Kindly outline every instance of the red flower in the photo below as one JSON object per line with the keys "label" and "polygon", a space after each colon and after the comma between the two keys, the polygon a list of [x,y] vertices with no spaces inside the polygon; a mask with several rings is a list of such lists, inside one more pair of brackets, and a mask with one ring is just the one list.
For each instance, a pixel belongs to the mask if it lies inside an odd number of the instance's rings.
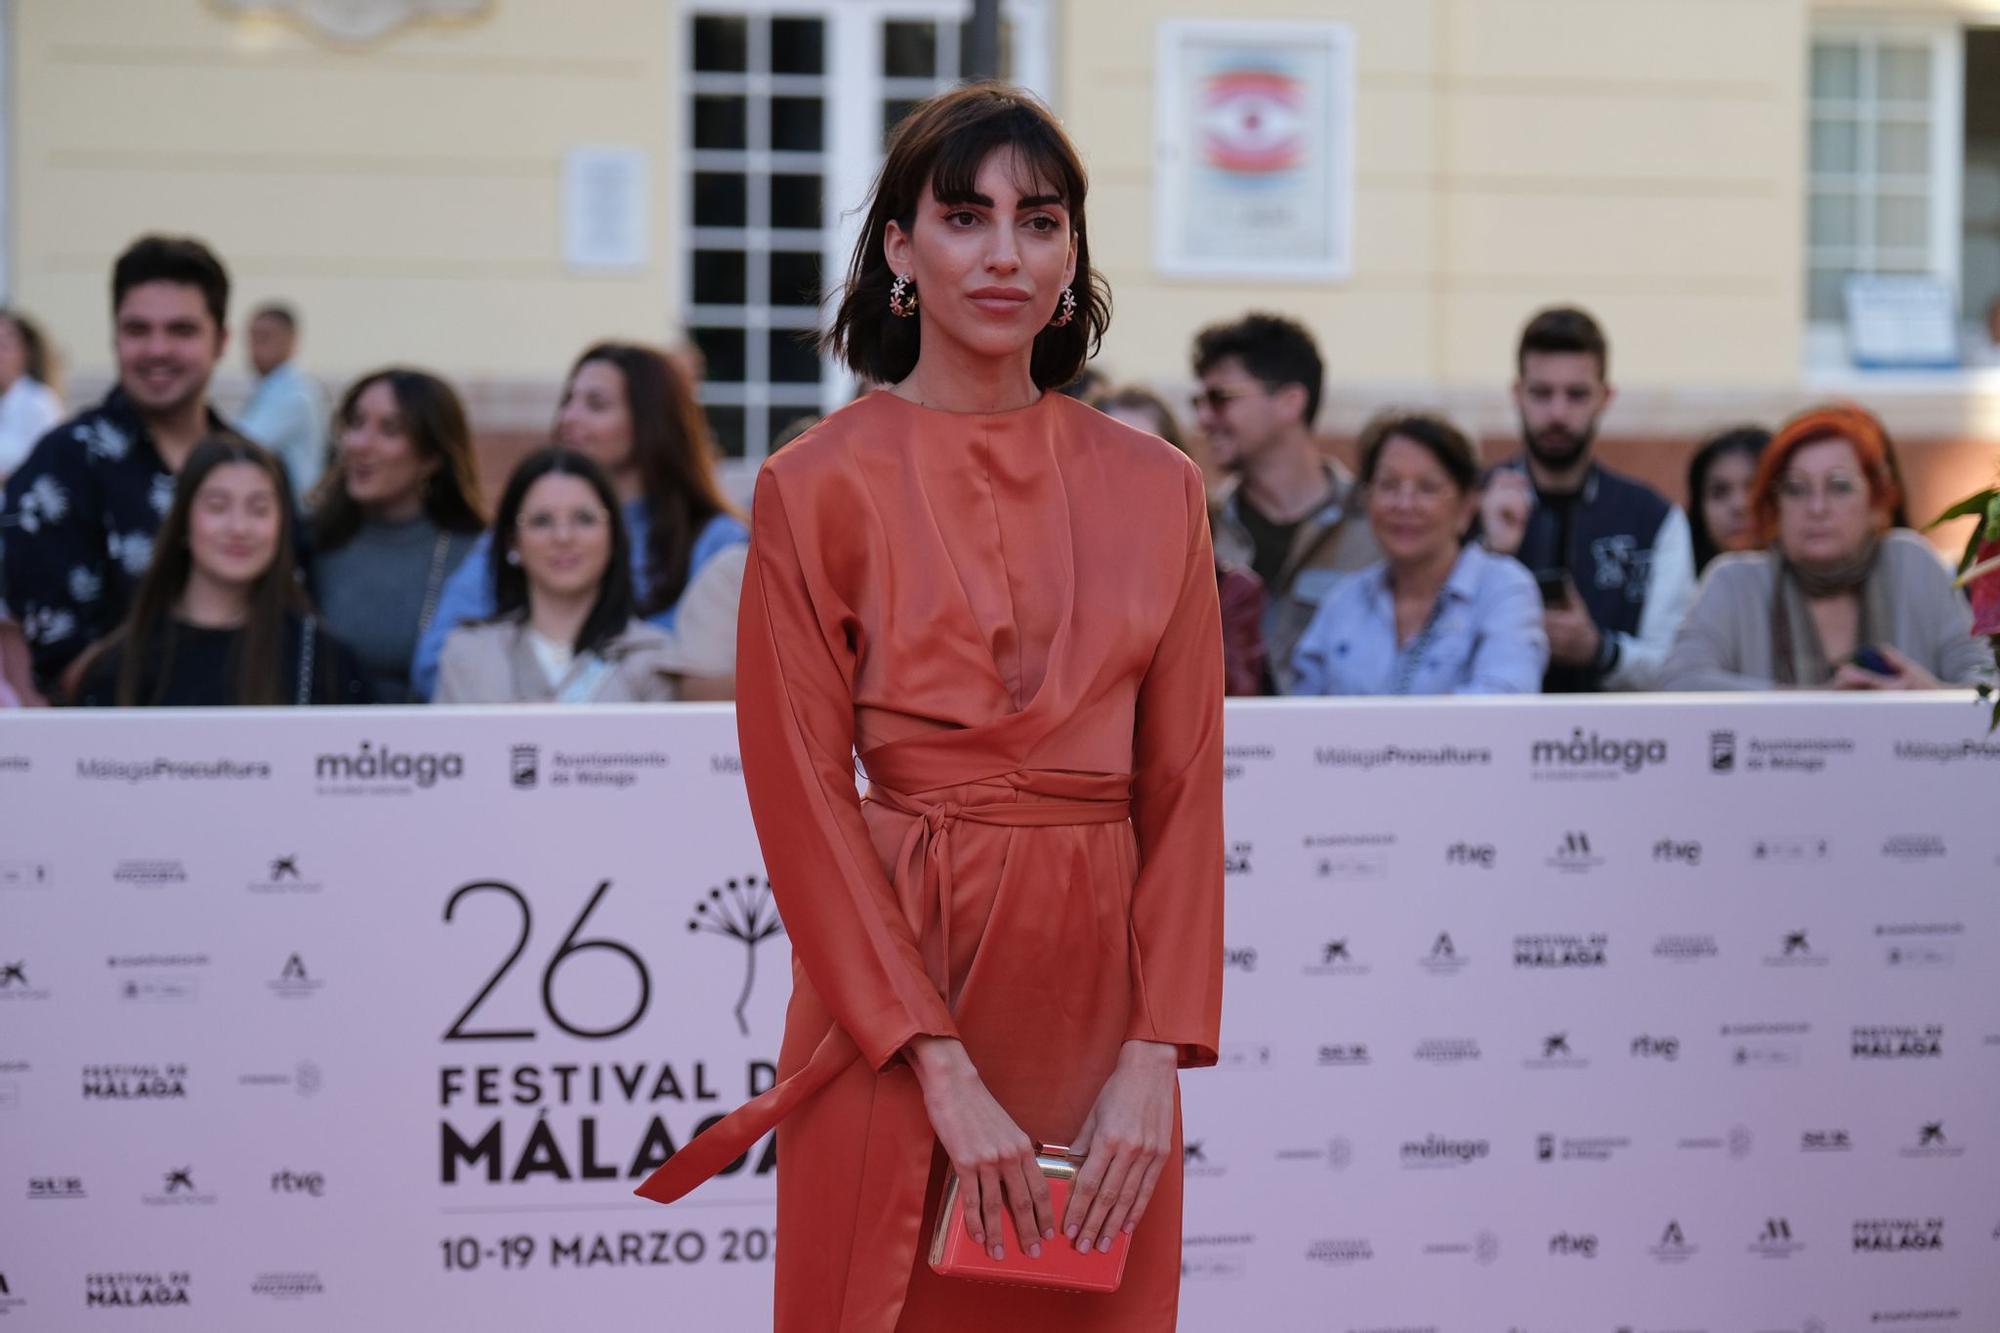
{"label": "red flower", "polygon": [[2000,540],[1991,540],[1980,546],[1972,567],[1990,566],[1967,583],[1974,621],[1971,631],[1976,635],[2000,635]]}

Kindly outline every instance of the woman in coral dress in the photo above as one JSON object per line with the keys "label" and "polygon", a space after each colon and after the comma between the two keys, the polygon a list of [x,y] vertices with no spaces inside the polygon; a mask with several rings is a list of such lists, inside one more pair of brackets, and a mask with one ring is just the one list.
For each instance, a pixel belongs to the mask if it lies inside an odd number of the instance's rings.
{"label": "woman in coral dress", "polygon": [[[682,1149],[639,1192],[664,1202],[680,1197],[777,1128],[779,1171],[775,1326],[782,1333],[912,1330],[1153,1333],[1175,1326],[1180,1267],[1181,1141],[1176,1070],[1216,1061],[1222,954],[1221,649],[1216,587],[1200,474],[1173,448],[1053,391],[1077,373],[1108,322],[1108,297],[1088,263],[1082,165],[1057,123],[1028,95],[994,84],[944,93],[911,114],[890,147],[830,341],[861,376],[889,385],[835,414],[768,461],[758,480],[739,636],[739,732],[751,809],[794,952],[794,983],[776,1086]],[[933,1274],[925,1259],[944,1181],[957,1176],[971,1240],[990,1251],[1019,1235],[1033,1264],[1047,1246],[1131,1244],[1122,1287],[1108,1296],[978,1284]],[[1056,1214],[1033,1161],[1036,1143],[1065,1144],[1085,1160],[1065,1214]]]}

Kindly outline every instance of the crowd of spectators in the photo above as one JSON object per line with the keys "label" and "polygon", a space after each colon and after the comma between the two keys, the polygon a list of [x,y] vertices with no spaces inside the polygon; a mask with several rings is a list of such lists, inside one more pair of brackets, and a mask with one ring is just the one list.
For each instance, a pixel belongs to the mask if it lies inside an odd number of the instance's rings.
{"label": "crowd of spectators", "polygon": [[[111,286],[117,383],[99,403],[63,421],[47,341],[23,313],[0,309],[0,704],[158,705],[662,701],[732,697],[736,616],[750,533],[720,486],[691,358],[623,342],[592,345],[570,366],[548,445],[519,462],[490,512],[480,489],[468,416],[453,386],[429,372],[393,365],[355,379],[333,407],[295,361],[301,320],[289,305],[260,305],[248,323],[254,394],[232,424],[210,405],[210,383],[227,344],[228,275],[200,241],[148,235],[116,259]],[[1734,426],[1702,444],[1689,465],[1686,508],[1596,459],[1598,424],[1613,398],[1608,338],[1586,311],[1557,307],[1533,315],[1518,340],[1513,391],[1523,449],[1489,469],[1468,437],[1438,414],[1390,410],[1367,425],[1351,473],[1316,438],[1324,365],[1312,335],[1293,319],[1258,313],[1200,331],[1192,345],[1193,419],[1220,480],[1210,509],[1230,694],[1413,695],[1657,690],[1924,689],[1983,681],[1993,667],[1944,564],[1907,526],[1894,448],[1878,420],[1857,406],[1817,407],[1775,427]],[[1145,385],[1113,388],[1094,378],[1068,391],[1182,449],[1190,442],[1172,405]]]}

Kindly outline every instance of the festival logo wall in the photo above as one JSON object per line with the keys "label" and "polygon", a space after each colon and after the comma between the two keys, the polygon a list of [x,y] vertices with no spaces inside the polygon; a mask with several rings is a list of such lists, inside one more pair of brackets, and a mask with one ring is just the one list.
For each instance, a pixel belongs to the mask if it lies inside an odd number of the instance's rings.
{"label": "festival logo wall", "polygon": [[[1263,704],[1229,711],[1223,1028],[1216,1069],[1185,1074],[1181,1326],[1289,1330],[1572,1329],[1781,1333],[1999,1329],[2000,1213],[1978,1192],[2000,1036],[1986,992],[1993,836],[1943,814],[1989,757],[1958,702],[1815,704],[1540,701],[1479,705]],[[293,710],[225,734],[204,714],[9,722],[6,809],[32,836],[0,853],[0,1282],[0,1326],[248,1330],[613,1325],[648,1307],[704,1328],[768,1327],[776,1144],[767,1137],[685,1205],[659,1210],[631,1199],[640,1178],[721,1115],[772,1085],[790,978],[788,943],[744,804],[733,720],[724,709],[380,712],[363,728],[337,710]]]}

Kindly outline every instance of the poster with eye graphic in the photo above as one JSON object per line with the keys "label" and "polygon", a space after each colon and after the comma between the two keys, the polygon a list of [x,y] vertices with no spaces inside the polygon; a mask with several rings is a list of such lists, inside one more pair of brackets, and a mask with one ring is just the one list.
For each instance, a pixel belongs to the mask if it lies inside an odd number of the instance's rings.
{"label": "poster with eye graphic", "polygon": [[1155,265],[1163,273],[1188,276],[1337,279],[1352,270],[1353,110],[1353,35],[1345,24],[1178,21],[1161,24],[1157,70],[1155,215]]}

